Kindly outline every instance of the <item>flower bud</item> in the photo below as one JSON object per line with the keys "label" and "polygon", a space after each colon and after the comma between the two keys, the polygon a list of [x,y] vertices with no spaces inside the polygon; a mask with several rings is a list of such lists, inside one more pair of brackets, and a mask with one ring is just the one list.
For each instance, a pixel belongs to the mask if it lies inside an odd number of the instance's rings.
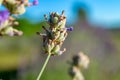
{"label": "flower bud", "polygon": [[44,44],[45,47],[44,47],[47,52],[50,53],[54,47],[54,44],[50,39],[49,42],[45,42],[45,46]]}
{"label": "flower bud", "polygon": [[66,48],[65,47],[62,51],[58,51],[58,52],[54,54],[58,55],[62,55],[66,50]]}
{"label": "flower bud", "polygon": [[4,33],[5,35],[12,36],[14,35],[13,29],[10,25],[9,27],[5,28]]}
{"label": "flower bud", "polygon": [[51,48],[50,44],[47,43],[44,48],[48,53],[51,52],[52,49]]}
{"label": "flower bud", "polygon": [[58,39],[60,35],[60,31],[58,31],[53,35],[55,36],[55,40],[57,40]]}
{"label": "flower bud", "polygon": [[67,31],[73,31],[73,27],[70,27],[65,29],[67,29]]}
{"label": "flower bud", "polygon": [[26,10],[25,9],[24,5],[22,4],[14,10],[13,14],[21,14],[25,13]]}
{"label": "flower bud", "polygon": [[0,0],[0,7],[3,2],[3,0]]}
{"label": "flower bud", "polygon": [[52,21],[55,25],[58,21],[58,17],[54,17],[52,20]]}
{"label": "flower bud", "polygon": [[6,3],[10,5],[14,5],[16,3],[15,0],[5,0]]}
{"label": "flower bud", "polygon": [[54,45],[56,46],[52,49],[52,53],[55,54],[59,52],[60,50],[60,45]]}
{"label": "flower bud", "polygon": [[14,35],[19,36],[20,36],[24,33],[23,32],[16,29],[13,29]]}
{"label": "flower bud", "polygon": [[51,42],[50,47],[51,45],[51,49],[53,49],[55,45],[54,42]]}
{"label": "flower bud", "polygon": [[80,68],[81,68],[81,67],[86,69],[88,66],[90,61],[89,60],[88,56],[83,53],[84,52],[79,52],[79,54],[73,57],[73,64]]}
{"label": "flower bud", "polygon": [[77,66],[72,66],[69,70],[69,74],[73,79],[74,80],[84,80],[84,77],[79,69],[80,68],[75,67]]}
{"label": "flower bud", "polygon": [[58,28],[65,28],[66,19],[63,20],[58,23]]}
{"label": "flower bud", "polygon": [[7,21],[6,19],[5,21],[1,23],[0,27],[0,31],[1,30],[6,27],[9,23],[8,19]]}
{"label": "flower bud", "polygon": [[87,67],[88,69],[89,61],[90,63],[88,56],[83,53],[84,52],[79,52],[78,56],[80,57],[79,61],[80,59],[79,63],[79,67],[80,66],[86,69]]}
{"label": "flower bud", "polygon": [[54,15],[55,17],[59,17],[59,15],[56,11]]}
{"label": "flower bud", "polygon": [[66,37],[65,35],[66,31],[65,29],[64,31],[60,33],[60,35],[57,39],[57,41],[64,41]]}

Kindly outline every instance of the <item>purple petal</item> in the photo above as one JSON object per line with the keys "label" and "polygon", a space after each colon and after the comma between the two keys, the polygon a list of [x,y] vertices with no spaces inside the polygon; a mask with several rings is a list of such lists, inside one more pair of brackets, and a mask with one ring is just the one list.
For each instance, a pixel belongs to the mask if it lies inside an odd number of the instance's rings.
{"label": "purple petal", "polygon": [[37,5],[39,3],[38,0],[34,0],[32,3],[34,4],[32,5]]}
{"label": "purple petal", "polygon": [[37,0],[32,1],[34,2],[30,2],[29,1],[28,6],[36,5],[40,2]]}
{"label": "purple petal", "polygon": [[9,15],[9,11],[7,10],[1,10],[0,13],[0,25],[1,23],[2,22],[8,19]]}
{"label": "purple petal", "polygon": [[70,27],[66,29],[69,31],[73,31],[73,27]]}

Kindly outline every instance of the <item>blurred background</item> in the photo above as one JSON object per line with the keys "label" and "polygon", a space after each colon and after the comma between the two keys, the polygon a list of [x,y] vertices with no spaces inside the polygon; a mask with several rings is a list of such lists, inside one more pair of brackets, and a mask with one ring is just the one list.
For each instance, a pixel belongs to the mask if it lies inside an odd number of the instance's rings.
{"label": "blurred background", "polygon": [[[70,66],[67,62],[67,61],[71,61],[72,56],[80,51],[81,51],[88,55],[90,59],[90,64],[88,69],[87,70],[83,70],[83,74],[85,78],[85,80],[120,80],[120,48],[119,50],[120,44],[120,1],[118,0],[65,0],[50,0],[52,1],[46,0],[39,0],[39,5],[26,8],[26,13],[22,15],[21,15],[17,18],[20,24],[17,28],[23,31],[24,35],[20,37],[0,37],[0,79],[5,80],[35,80],[45,60],[47,55],[43,54],[42,53],[41,41],[42,41],[41,37],[36,35],[37,30],[38,31],[42,31],[41,25],[45,25],[43,15],[53,11],[61,13],[62,10],[65,10],[65,14],[67,17],[67,22],[66,26],[73,26],[74,30],[71,32],[69,32],[69,34],[63,45],[63,47],[67,48],[67,50],[63,55],[59,56],[52,56],[42,76],[42,80],[72,80],[70,76],[68,74],[68,69]],[[1,5],[0,9],[2,9]]]}

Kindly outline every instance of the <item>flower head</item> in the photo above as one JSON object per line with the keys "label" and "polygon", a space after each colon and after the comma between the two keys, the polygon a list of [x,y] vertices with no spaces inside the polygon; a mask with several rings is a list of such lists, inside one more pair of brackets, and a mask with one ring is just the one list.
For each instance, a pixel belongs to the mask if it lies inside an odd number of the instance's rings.
{"label": "flower head", "polygon": [[66,17],[64,16],[64,12],[63,10],[61,14],[59,14],[56,12],[51,12],[49,16],[49,19],[47,19],[47,15],[44,15],[44,16],[46,20],[46,22],[49,26],[48,30],[45,26],[41,27],[45,30],[46,33],[44,35],[40,33],[38,34],[41,35],[43,38],[43,46],[45,53],[52,53],[52,55],[60,55],[67,50],[65,48],[62,50],[61,51],[61,47],[63,43],[67,36],[67,31],[72,31],[73,28],[72,27],[70,28],[66,28],[65,23],[66,25]]}
{"label": "flower head", "polygon": [[84,80],[84,76],[82,74],[81,69],[84,68],[86,69],[88,66],[90,61],[88,56],[83,53],[84,52],[79,52],[77,55],[73,56],[71,64],[69,70],[68,69],[69,74],[73,79],[74,80]]}
{"label": "flower head", "polygon": [[79,52],[78,54],[73,57],[73,64],[79,67],[85,68],[85,70],[88,66],[90,62],[89,57],[82,52]]}

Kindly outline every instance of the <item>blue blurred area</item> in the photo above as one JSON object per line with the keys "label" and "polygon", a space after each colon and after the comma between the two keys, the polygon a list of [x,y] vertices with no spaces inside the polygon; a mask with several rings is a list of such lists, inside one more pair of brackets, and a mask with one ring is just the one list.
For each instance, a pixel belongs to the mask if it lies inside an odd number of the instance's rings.
{"label": "blue blurred area", "polygon": [[[39,4],[35,6],[29,7],[27,7],[27,9],[26,13],[20,16],[21,17],[25,17],[27,18],[33,22],[37,22],[41,20],[43,20],[43,15],[45,14],[49,14],[49,12],[54,11],[56,11],[60,13],[63,10],[65,10],[65,13],[67,17],[67,21],[69,22],[73,22],[75,19],[75,11],[73,7],[77,5],[82,6],[83,6],[86,10],[86,7],[88,11],[85,12],[88,14],[88,19],[91,23],[96,24],[102,24],[110,26],[111,25],[115,24],[120,25],[119,23],[120,21],[120,9],[119,11],[120,6],[119,3],[120,5],[120,0],[115,0],[117,1],[111,0],[65,0],[67,1],[63,0],[39,0]],[[0,6],[0,9],[2,9],[4,8]],[[32,1],[34,0],[29,0]],[[106,27],[109,28],[111,27]],[[81,4],[82,2],[82,5]],[[87,6],[84,6],[85,5]]]}
{"label": "blue blurred area", "polygon": [[23,16],[27,16],[28,18],[32,18],[33,19],[34,17],[34,21],[39,21],[41,17],[43,17],[44,14],[50,14],[48,13],[52,11],[56,11],[60,13],[61,13],[62,10],[65,10],[66,16],[69,18],[71,15],[71,8],[73,0],[66,0],[68,1],[60,0],[50,0],[52,1],[46,0],[39,0],[39,5],[33,7],[29,7],[28,6],[27,11]]}
{"label": "blue blurred area", "polygon": [[[117,22],[119,23],[120,19],[120,9],[119,11],[120,5],[119,6],[120,2],[119,0],[113,1],[115,0],[65,0],[67,1],[63,0],[50,0],[52,1],[46,0],[39,0],[39,5],[33,7],[29,7],[28,6],[27,11],[23,16],[25,16],[31,20],[35,22],[40,20],[43,19],[43,15],[47,13],[47,14],[52,11],[62,12],[60,11],[64,10],[66,11],[65,13],[67,17],[68,21],[74,21],[75,17],[74,10],[73,11],[73,6],[78,5],[78,3],[85,3],[83,4],[87,5],[88,10],[89,8],[88,14],[89,18],[87,19],[93,23],[97,23],[102,24],[109,25],[113,24]],[[80,4],[79,6],[81,6]]]}

